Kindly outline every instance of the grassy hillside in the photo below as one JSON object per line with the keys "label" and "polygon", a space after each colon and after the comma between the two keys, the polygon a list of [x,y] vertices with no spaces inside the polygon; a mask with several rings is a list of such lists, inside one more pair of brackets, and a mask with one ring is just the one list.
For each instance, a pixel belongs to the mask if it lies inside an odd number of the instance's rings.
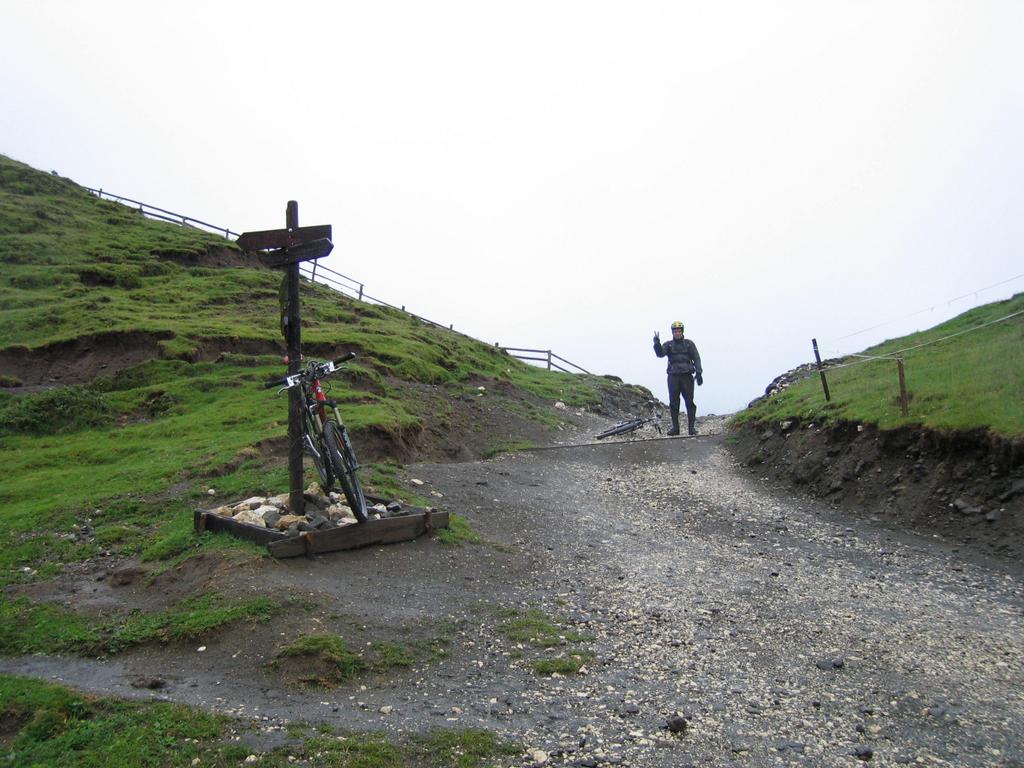
{"label": "grassy hillside", "polygon": [[[119,204],[98,200],[75,184],[0,156],[0,459],[6,468],[0,486],[0,583],[38,579],[59,572],[65,563],[108,551],[166,559],[194,544],[189,513],[210,486],[221,499],[287,489],[287,475],[281,465],[288,406],[258,385],[282,374],[278,271],[245,266],[245,257],[226,239],[151,219]],[[489,346],[450,331],[425,325],[400,312],[347,299],[321,285],[302,283],[303,349],[307,356],[336,357],[353,350],[360,356],[348,376],[334,378],[332,397],[342,403],[357,444],[373,457],[435,455],[446,446],[473,445],[480,454],[525,442],[533,428],[558,427],[557,399],[577,406],[596,405],[606,397],[643,396],[643,392],[600,377],[559,374],[526,365]],[[365,473],[371,489],[393,482],[394,466],[382,462]]]}
{"label": "grassy hillside", "polygon": [[854,356],[830,364],[848,364],[826,374],[833,401],[827,403],[816,373],[757,403],[735,417],[737,423],[778,421],[793,417],[822,424],[843,421],[878,424],[882,429],[914,424],[937,429],[975,430],[981,428],[1009,438],[1024,434],[1024,314],[997,323],[1002,318],[1024,311],[1024,294],[1018,294],[1008,300],[977,307],[931,329],[891,340],[863,351],[863,356],[892,356],[903,350],[907,389],[909,393],[909,415],[901,415],[897,363],[893,360],[869,360]]}

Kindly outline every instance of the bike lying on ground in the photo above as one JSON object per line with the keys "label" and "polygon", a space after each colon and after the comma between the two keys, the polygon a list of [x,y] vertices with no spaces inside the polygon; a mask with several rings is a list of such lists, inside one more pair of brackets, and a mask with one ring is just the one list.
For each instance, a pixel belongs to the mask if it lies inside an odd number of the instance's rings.
{"label": "bike lying on ground", "polygon": [[327,398],[320,380],[339,371],[344,364],[356,356],[351,352],[346,358],[325,362],[311,361],[298,373],[265,384],[264,388],[280,387],[278,394],[294,387],[300,387],[303,403],[303,450],[311,457],[321,479],[325,493],[329,493],[337,482],[354,515],[360,523],[368,520],[365,498],[356,473],[360,466],[335,402]]}
{"label": "bike lying on ground", "polygon": [[634,432],[640,429],[647,424],[653,424],[659,435],[663,433],[660,422],[662,417],[660,413],[654,412],[651,416],[632,418],[614,425],[595,436],[597,440],[601,440],[609,437],[622,435]]}

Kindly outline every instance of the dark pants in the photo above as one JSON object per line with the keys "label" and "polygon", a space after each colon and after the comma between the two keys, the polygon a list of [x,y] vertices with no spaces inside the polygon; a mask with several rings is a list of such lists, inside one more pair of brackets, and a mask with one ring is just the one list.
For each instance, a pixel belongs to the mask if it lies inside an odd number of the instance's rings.
{"label": "dark pants", "polygon": [[679,431],[680,394],[684,400],[688,421],[688,432],[693,432],[696,413],[696,407],[694,401],[694,378],[692,374],[675,374],[669,373],[668,379],[669,403],[673,430]]}

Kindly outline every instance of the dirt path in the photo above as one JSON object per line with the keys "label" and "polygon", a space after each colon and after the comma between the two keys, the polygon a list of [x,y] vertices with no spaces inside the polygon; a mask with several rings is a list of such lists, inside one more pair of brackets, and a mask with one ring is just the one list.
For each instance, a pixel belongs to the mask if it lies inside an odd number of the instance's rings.
{"label": "dirt path", "polygon": [[[412,466],[442,507],[464,516],[489,543],[447,548],[432,540],[265,565],[250,588],[311,601],[301,619],[240,630],[209,644],[208,649],[158,649],[103,662],[43,659],[0,659],[2,671],[56,678],[91,690],[174,699],[254,718],[263,724],[264,747],[286,738],[279,727],[294,720],[395,731],[484,727],[546,754],[551,765],[708,766],[845,765],[1024,766],[1024,634],[1024,589],[1020,564],[968,560],[939,539],[899,535],[807,500],[777,495],[736,465],[718,434],[695,439],[651,440],[526,452],[485,462]],[[281,640],[314,630],[338,632],[354,642],[383,637],[448,643],[447,658],[421,658],[411,669],[324,693],[290,688],[266,664]],[[534,609],[560,627],[566,642],[546,650],[511,638],[501,629],[509,609]],[[579,676],[538,675],[532,664],[576,650],[593,654]],[[674,735],[664,727],[677,713],[685,718],[685,731]],[[155,675],[165,684],[156,692],[137,687]]]}

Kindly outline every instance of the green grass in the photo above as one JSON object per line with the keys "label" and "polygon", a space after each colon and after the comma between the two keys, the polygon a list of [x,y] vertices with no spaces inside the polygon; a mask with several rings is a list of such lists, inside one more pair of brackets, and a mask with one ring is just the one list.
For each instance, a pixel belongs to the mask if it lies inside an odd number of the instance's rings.
{"label": "green grass", "polygon": [[532,649],[544,651],[545,655],[531,660],[530,665],[536,674],[545,675],[559,674],[564,675],[576,674],[595,657],[591,652],[579,647],[593,639],[588,636],[566,630],[537,608],[530,608],[523,611],[516,609],[503,609],[498,611],[498,615],[502,620],[497,629],[510,641]]}
{"label": "green grass", "polygon": [[[418,661],[442,658],[447,655],[447,641],[439,638],[417,640],[407,643],[377,640],[370,642],[357,651],[351,648],[342,637],[331,634],[310,634],[300,636],[277,651],[272,666],[284,671],[297,668],[295,677],[301,684],[321,688],[327,688],[348,683],[368,673],[384,674],[397,669],[409,668]],[[289,664],[296,661],[297,665]]]}
{"label": "green grass", "polygon": [[527,440],[512,440],[501,442],[483,452],[482,459],[491,459],[503,454],[511,453],[536,447],[534,442]]}
{"label": "green grass", "polygon": [[[901,415],[897,363],[893,360],[868,361],[831,371],[826,374],[832,399],[826,403],[818,375],[810,377],[734,416],[735,422],[776,422],[792,418],[823,424],[842,422],[873,423],[885,429],[914,424],[937,429],[969,430],[984,429],[1011,438],[1024,433],[1024,315],[980,328],[1003,317],[1024,310],[1024,294],[1017,294],[1011,299],[978,307],[930,330],[891,340],[864,351],[863,355],[884,356],[903,350],[906,384],[909,395],[909,415]],[[970,332],[939,341],[964,331]]]}
{"label": "green grass", "polygon": [[533,660],[530,665],[538,675],[551,675],[555,674],[566,675],[578,674],[582,668],[594,658],[593,653],[571,650],[561,655]]}
{"label": "green grass", "polygon": [[434,538],[445,546],[459,547],[469,544],[483,544],[487,542],[479,533],[474,530],[466,518],[452,511],[449,515],[449,524],[447,528],[439,528],[434,531]]}
{"label": "green grass", "polygon": [[567,643],[577,643],[587,640],[585,636],[564,630],[538,609],[531,608],[524,611],[512,609],[503,612],[504,620],[499,626],[499,631],[513,641],[528,644],[536,648],[551,648]]}
{"label": "green grass", "polygon": [[316,670],[307,672],[299,677],[300,682],[311,685],[323,686],[345,683],[359,676],[369,669],[369,665],[362,654],[350,649],[344,639],[335,635],[317,634],[301,636],[278,651],[274,664],[281,667],[284,660],[299,658],[305,663],[309,660],[316,660]]}
{"label": "green grass", "polygon": [[206,637],[215,630],[238,621],[267,621],[279,608],[268,598],[237,599],[213,593],[186,598],[172,608],[155,613],[133,612],[113,619],[79,614],[49,603],[34,603],[25,598],[10,599],[0,595],[0,654],[14,655],[44,653],[76,653],[84,655],[100,655],[117,653],[128,648],[155,642],[165,643],[195,640]]}
{"label": "green grass", "polygon": [[334,766],[340,768],[476,768],[503,763],[522,752],[522,747],[504,742],[490,732],[478,730],[437,730],[409,737],[394,737],[379,733],[339,733],[329,724],[294,723],[286,729],[291,741],[269,753],[256,752],[233,738],[258,735],[251,724],[166,702],[130,702],[112,698],[93,697],[50,683],[0,675],[0,763],[13,766],[89,768],[181,768],[195,764],[220,768],[237,767],[252,753],[259,757],[258,765],[275,768],[298,765]]}

